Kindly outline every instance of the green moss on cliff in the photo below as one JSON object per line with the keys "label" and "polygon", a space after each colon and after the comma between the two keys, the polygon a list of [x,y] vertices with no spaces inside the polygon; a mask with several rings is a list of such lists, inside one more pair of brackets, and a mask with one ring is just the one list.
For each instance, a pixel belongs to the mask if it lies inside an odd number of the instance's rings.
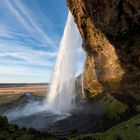
{"label": "green moss on cliff", "polygon": [[[95,96],[88,96],[88,99],[92,101],[90,102],[97,102],[102,110],[102,111],[106,116],[112,120],[120,120],[121,118],[121,116],[123,116],[129,107],[128,106],[128,105],[121,102],[112,96],[111,94],[107,93],[101,93]],[[89,94],[87,95],[91,95],[93,94]]]}
{"label": "green moss on cliff", "polygon": [[105,114],[111,119],[120,120],[120,115],[121,117],[124,113],[125,115],[126,110],[128,107],[128,106],[115,99],[114,97],[109,94],[100,94],[101,95],[97,95],[97,97],[95,97],[96,99],[99,103],[102,109],[104,114]]}

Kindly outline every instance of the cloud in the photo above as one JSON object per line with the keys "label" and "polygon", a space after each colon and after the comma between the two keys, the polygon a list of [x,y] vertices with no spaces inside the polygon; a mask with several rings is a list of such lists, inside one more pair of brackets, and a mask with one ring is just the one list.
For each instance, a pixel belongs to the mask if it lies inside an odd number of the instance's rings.
{"label": "cloud", "polygon": [[43,76],[45,73],[45,71],[47,75],[50,75],[51,74],[50,71],[46,70],[48,69],[43,69],[39,70],[30,68],[31,67],[21,66],[20,67],[10,66],[0,65],[0,72],[1,70],[0,74],[10,75],[8,74],[12,75],[10,74],[15,75],[30,75],[39,76]]}
{"label": "cloud", "polygon": [[[37,2],[33,0],[29,2],[20,0],[3,0],[0,4],[1,7],[0,12],[0,82],[2,82],[2,76],[4,82],[8,80],[4,80],[4,76],[6,78],[16,76],[15,79],[18,77],[27,77],[24,79],[33,80],[36,75],[36,77],[41,77],[45,76],[49,77],[45,81],[49,81],[53,68],[58,50],[59,45],[57,46],[61,37],[60,34],[61,34],[60,29],[58,30],[58,23],[54,23],[38,8]],[[82,66],[81,62],[82,58],[82,51],[83,50],[79,49],[79,55],[80,55],[79,59],[78,72],[79,72]],[[33,5],[26,5],[31,2]],[[60,20],[59,24],[63,24]],[[28,77],[32,77],[33,79],[29,79]]]}
{"label": "cloud", "polygon": [[[46,32],[41,24],[40,20],[42,17],[44,18],[43,14],[38,10],[40,9],[28,9],[27,5],[21,1],[12,0],[5,0],[2,2],[0,2],[1,9],[0,10],[0,65],[0,82],[5,81],[4,76],[7,78],[7,75],[12,76],[12,75],[21,76],[21,78],[24,74],[27,78],[31,76],[42,77],[47,75],[48,78],[45,80],[48,81],[52,71],[54,63],[57,53],[57,49],[56,44],[59,44],[57,43],[55,38],[50,37],[49,32]],[[47,21],[47,27],[52,26],[52,22],[50,20],[46,18],[45,21]],[[34,11],[35,11],[41,15],[39,16],[34,15]],[[3,81],[2,79],[3,76]]]}
{"label": "cloud", "polygon": [[3,43],[1,40],[0,47],[0,58],[7,57],[11,57],[16,59],[18,60],[16,61],[21,60],[27,64],[31,64],[46,65],[48,60],[52,58],[55,58],[57,53],[58,52],[52,52],[34,49],[28,46],[23,46],[22,44],[18,44],[16,41],[16,43],[12,42],[7,42],[3,41]]}
{"label": "cloud", "polygon": [[[44,30],[40,28],[39,23],[35,20],[34,16],[35,17],[31,12],[21,1],[13,0],[14,1],[9,0],[5,0],[6,5],[7,7],[12,13],[15,17],[26,30],[36,39],[44,45],[46,46],[50,46],[56,48],[56,43],[51,39],[47,33],[43,31]],[[14,6],[15,5],[17,6]]]}
{"label": "cloud", "polygon": [[10,28],[6,23],[5,25],[1,23],[0,24],[0,38],[4,38],[7,39],[5,38],[10,39],[8,38],[13,39],[14,39],[18,36],[19,37],[27,37],[25,38],[30,37],[32,37],[30,35],[23,33],[18,32],[14,29],[12,28],[11,30],[11,26]]}

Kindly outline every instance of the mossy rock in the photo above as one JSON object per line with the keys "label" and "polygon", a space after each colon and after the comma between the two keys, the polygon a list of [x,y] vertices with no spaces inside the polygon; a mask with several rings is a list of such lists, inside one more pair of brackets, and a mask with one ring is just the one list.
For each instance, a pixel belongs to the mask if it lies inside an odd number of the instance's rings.
{"label": "mossy rock", "polygon": [[46,132],[47,133],[42,133],[36,130],[31,128],[29,129],[24,128],[20,129],[17,125],[13,125],[8,123],[8,119],[6,117],[2,116],[0,116],[0,140],[56,140],[59,138],[55,138],[57,137],[51,135]]}
{"label": "mossy rock", "polygon": [[117,125],[113,127],[107,131],[102,133],[88,134],[82,135],[75,137],[71,137],[68,139],[75,140],[91,140],[89,139],[94,140],[139,140],[140,138],[140,114],[137,115],[128,120]]}
{"label": "mossy rock", "polygon": [[47,133],[45,134],[40,133],[40,135],[38,132],[30,134],[27,132],[22,133],[22,131],[8,132],[4,130],[5,131],[1,131],[0,134],[0,140],[57,140],[59,139],[54,136],[48,135]]}
{"label": "mossy rock", "polygon": [[140,113],[140,105],[137,105],[136,107],[136,111]]}
{"label": "mossy rock", "polygon": [[8,121],[7,117],[3,116],[0,116],[0,129],[4,128],[5,127],[9,124]]}
{"label": "mossy rock", "polygon": [[98,95],[97,94],[94,98],[94,100],[96,100],[99,104],[104,114],[108,117],[113,120],[120,120],[121,118],[121,116],[123,116],[128,108],[129,107],[125,104],[124,104],[118,100],[114,98],[111,94],[103,93]]}

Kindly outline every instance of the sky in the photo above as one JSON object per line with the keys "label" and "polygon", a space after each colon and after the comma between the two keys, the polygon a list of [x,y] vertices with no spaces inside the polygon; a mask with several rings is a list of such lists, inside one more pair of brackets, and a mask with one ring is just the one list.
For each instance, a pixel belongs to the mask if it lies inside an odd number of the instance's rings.
{"label": "sky", "polygon": [[[59,44],[61,40],[65,26],[67,18],[68,11],[66,3],[66,0],[58,0],[60,1],[52,0],[1,0],[0,3],[0,83],[31,83],[46,82],[50,82],[53,71],[54,66],[57,55],[58,54]],[[81,57],[79,59],[79,63],[77,67],[77,75],[82,72],[83,64],[83,54],[82,50],[79,51]],[[81,47],[81,42],[79,42],[79,50]]]}

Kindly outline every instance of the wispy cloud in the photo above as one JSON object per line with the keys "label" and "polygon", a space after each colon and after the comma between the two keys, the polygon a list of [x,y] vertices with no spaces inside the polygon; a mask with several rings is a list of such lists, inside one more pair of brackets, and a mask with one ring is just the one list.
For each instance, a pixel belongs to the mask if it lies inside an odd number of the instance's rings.
{"label": "wispy cloud", "polygon": [[47,32],[46,34],[39,26],[39,22],[38,24],[34,17],[34,16],[30,11],[21,1],[13,0],[14,1],[9,0],[5,0],[6,5],[8,8],[20,23],[28,32],[34,36],[34,38],[40,41],[47,46],[51,45],[51,47],[56,47],[54,42],[49,36],[48,34],[47,36]]}
{"label": "wispy cloud", "polygon": [[[23,0],[4,0],[0,2],[0,8],[1,6],[0,13],[0,82],[6,81],[8,77],[14,78],[14,74],[20,82],[20,77],[25,80],[26,78],[31,81],[36,79],[35,77],[39,78],[44,81],[49,81],[53,68],[58,50],[59,45],[59,41],[61,37],[63,28],[57,30],[59,24],[63,25],[59,19],[58,23],[54,23],[47,13],[44,14],[44,11],[38,6],[38,2],[34,0],[27,1]],[[41,6],[50,1],[39,1],[39,3]],[[82,56],[82,50],[79,49],[80,56]],[[78,59],[80,60],[79,64],[81,64],[82,57]],[[79,65],[79,70],[82,67]],[[51,13],[55,9],[52,9]],[[11,81],[15,81],[12,78]]]}
{"label": "wispy cloud", "polygon": [[[40,22],[42,16],[44,18],[43,14],[38,10],[40,9],[29,9],[26,4],[19,0],[20,1],[12,0],[4,0],[4,1],[0,3],[1,8],[0,11],[2,15],[0,13],[0,69],[0,77],[8,75],[10,76],[15,75],[37,76],[50,75],[47,77],[50,77],[54,62],[57,52],[57,48],[56,44],[58,44],[58,42],[56,42],[55,35],[53,39],[53,37],[49,35],[49,31],[45,30],[41,24],[43,22]],[[46,17],[45,19],[47,27],[52,26],[53,23],[48,19]],[[39,15],[37,17],[34,13],[35,10]],[[1,77],[0,79],[0,83],[2,81]],[[45,80],[48,81],[48,79]]]}
{"label": "wispy cloud", "polygon": [[[11,52],[12,50],[18,54],[23,55],[27,55],[25,54],[26,52],[28,56],[31,52],[31,53],[36,56],[36,54],[40,55],[40,51],[36,50],[38,51],[30,52],[36,48],[31,48],[32,45],[35,45],[42,47],[43,46],[48,46],[49,50],[53,50],[51,49],[53,48],[55,43],[52,40],[46,32],[44,32],[42,28],[40,28],[38,21],[35,17],[36,16],[32,14],[33,12],[26,7],[21,1],[17,1],[13,0],[14,1],[8,0],[4,0],[5,4],[4,7],[7,7],[9,11],[9,15],[11,12],[16,19],[30,34],[29,34],[25,32],[21,32],[19,28],[17,29],[9,24],[9,22],[7,22],[8,18],[5,23],[0,23],[0,45],[1,49],[0,51],[5,50],[6,52],[6,54],[11,54],[12,56]],[[50,56],[50,54],[55,54],[53,53],[48,52],[43,53],[44,50],[42,49],[41,55],[43,55],[43,56],[47,54]],[[6,48],[11,48],[10,53],[7,53],[8,49]],[[5,39],[5,41],[3,44],[3,40],[1,39]],[[54,50],[56,54],[57,48]],[[15,25],[18,24],[15,20]],[[47,20],[48,22],[52,24],[49,20]],[[10,21],[10,16],[8,17]],[[15,54],[16,56],[16,53],[12,53]],[[3,54],[2,54],[0,55],[5,55]],[[8,14],[8,11],[6,11],[7,12]],[[36,40],[33,39],[35,38]],[[6,39],[11,39],[9,40]],[[3,12],[5,12],[4,10]],[[11,47],[12,45],[12,49]],[[14,22],[14,19],[13,20]],[[25,51],[26,50],[28,51]],[[31,58],[32,60],[32,57]]]}
{"label": "wispy cloud", "polygon": [[1,42],[0,45],[0,59],[4,57],[12,57],[16,59],[18,60],[16,61],[20,60],[24,61],[26,64],[30,64],[47,65],[47,61],[52,58],[55,58],[57,53],[58,52],[52,52],[40,50],[34,49],[28,46],[27,48],[27,46],[23,46],[23,45],[11,42]]}
{"label": "wispy cloud", "polygon": [[[42,70],[33,69],[29,67],[23,66],[19,67],[15,67],[11,66],[0,65],[0,67],[1,73],[0,74],[3,74],[10,75],[8,74],[12,75],[10,74],[15,75],[32,75],[37,76],[35,75],[39,76],[37,75],[42,76],[44,75],[44,73],[45,70],[42,69]],[[49,71],[46,69],[46,75],[50,75],[51,74],[50,71]]]}

